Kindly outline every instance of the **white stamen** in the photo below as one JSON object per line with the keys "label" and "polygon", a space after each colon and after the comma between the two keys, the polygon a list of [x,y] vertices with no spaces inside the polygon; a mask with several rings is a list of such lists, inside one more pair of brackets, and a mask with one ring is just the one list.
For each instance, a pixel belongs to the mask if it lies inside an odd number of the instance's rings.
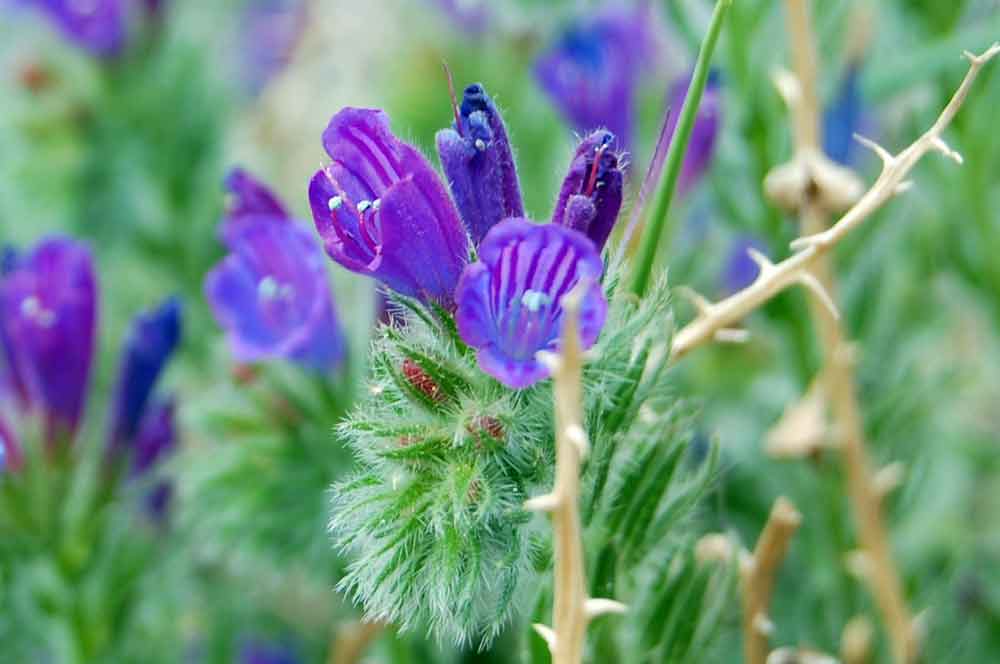
{"label": "white stamen", "polygon": [[372,202],[367,200],[361,200],[357,205],[357,211],[362,214],[366,212],[370,208],[372,207]]}
{"label": "white stamen", "polygon": [[332,212],[340,208],[343,204],[343,200],[341,196],[337,195],[330,198],[328,202],[328,209]]}
{"label": "white stamen", "polygon": [[476,139],[474,144],[476,149],[481,152],[485,150],[486,146],[485,142],[481,139]]}
{"label": "white stamen", "polygon": [[546,293],[539,291],[528,290],[521,296],[521,302],[529,312],[536,312],[551,301],[549,297]]}
{"label": "white stamen", "polygon": [[25,317],[34,321],[43,327],[47,328],[52,326],[55,321],[55,314],[51,310],[47,310],[43,308],[39,299],[35,296],[29,296],[22,301],[20,306],[21,314]]}
{"label": "white stamen", "polygon": [[380,209],[381,201],[380,199],[375,199],[372,203],[371,207],[373,211],[377,211]]}

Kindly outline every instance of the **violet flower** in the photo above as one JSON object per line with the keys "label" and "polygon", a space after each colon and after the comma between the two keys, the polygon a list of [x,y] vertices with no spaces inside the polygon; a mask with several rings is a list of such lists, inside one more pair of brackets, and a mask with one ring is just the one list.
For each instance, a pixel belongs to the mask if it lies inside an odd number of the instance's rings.
{"label": "violet flower", "polygon": [[[677,195],[683,195],[692,189],[706,172],[711,162],[721,121],[721,101],[720,78],[717,70],[712,70],[709,74],[692,130],[677,183]],[[667,136],[672,138],[680,116],[680,111],[686,98],[690,82],[690,74],[673,82],[668,94],[668,106],[671,110],[667,128]]]}
{"label": "violet flower", "polygon": [[111,449],[120,449],[135,439],[147,409],[147,405],[155,384],[163,369],[180,342],[182,321],[181,304],[176,298],[169,298],[154,310],[139,315],[134,320],[123,350],[120,370],[114,398],[110,434]]}
{"label": "violet flower", "polygon": [[757,279],[759,272],[759,265],[750,257],[749,250],[754,249],[766,255],[766,247],[759,239],[749,235],[745,235],[735,239],[726,261],[722,276],[722,285],[727,294],[735,293],[744,289],[749,286]]}
{"label": "violet flower", "polygon": [[824,113],[824,152],[830,159],[847,166],[855,149],[856,142],[852,136],[859,131],[862,120],[862,105],[859,82],[859,69],[857,63],[850,63],[847,68],[836,97],[831,105]]}
{"label": "violet flower", "polygon": [[481,84],[476,83],[465,88],[460,109],[456,109],[456,121],[451,128],[439,131],[436,137],[438,153],[455,202],[474,243],[478,245],[491,227],[503,219],[524,216],[524,208],[514,160],[508,135],[499,111]]}
{"label": "violet flower", "polygon": [[96,280],[89,251],[82,244],[67,238],[55,237],[43,241],[0,281],[0,326],[11,371],[22,386],[28,404],[40,408],[45,418],[47,436],[50,441],[74,434],[81,418],[94,349],[96,314]]}
{"label": "violet flower", "polygon": [[583,135],[601,127],[610,130],[620,141],[619,148],[627,148],[631,143],[634,118],[634,98],[640,75],[653,58],[656,48],[651,28],[654,22],[647,3],[639,3],[639,7],[629,10],[614,5],[569,26],[554,45],[542,54],[535,63],[534,73],[542,88],[576,131]]}
{"label": "violet flower", "polygon": [[399,140],[391,133],[387,116],[381,110],[345,108],[333,117],[322,139],[332,162],[316,173],[310,182],[309,197],[315,223],[330,257],[349,270],[374,277],[399,293],[426,301],[434,300],[445,306],[452,306],[454,287],[468,259],[468,239],[458,215],[445,187],[432,167],[416,148]]}
{"label": "violet flower", "polygon": [[231,238],[236,236],[241,225],[249,219],[260,217],[272,217],[278,220],[289,220],[291,216],[276,195],[266,186],[242,168],[233,168],[224,180],[224,188],[227,192],[226,209],[220,229],[220,237],[227,245],[231,243]]}
{"label": "violet flower", "polygon": [[241,650],[239,664],[299,664],[301,660],[291,648],[285,645],[257,640],[245,642]]}
{"label": "violet flower", "polygon": [[25,0],[21,0],[21,4],[34,6],[46,15],[56,28],[60,30],[67,40],[98,57],[105,58],[113,58],[121,54],[126,40],[127,0]]}
{"label": "violet flower", "polygon": [[[176,448],[178,438],[175,423],[175,404],[172,399],[157,403],[151,407],[143,418],[133,443],[134,451],[131,461],[131,477],[141,477],[148,473]],[[167,480],[158,480],[145,496],[145,504],[147,512],[154,522],[161,522],[165,519],[173,491],[172,484]]]}
{"label": "violet flower", "polygon": [[307,4],[306,0],[247,0],[240,19],[239,33],[241,68],[244,80],[252,93],[259,93],[272,78],[285,68],[291,58],[306,24]]}
{"label": "violet flower", "polygon": [[472,35],[478,35],[485,32],[491,21],[492,15],[488,7],[488,0],[433,0],[433,4],[437,5],[457,26],[465,32]]}
{"label": "violet flower", "polygon": [[255,217],[242,224],[229,243],[230,253],[208,274],[205,284],[206,295],[217,321],[226,331],[231,351],[237,360],[244,362],[281,358],[321,371],[329,370],[338,365],[344,355],[344,340],[335,314],[324,260],[312,236],[296,224],[271,217]]}
{"label": "violet flower", "polygon": [[586,349],[594,344],[604,324],[607,306],[599,281],[603,270],[601,258],[592,242],[580,233],[556,224],[536,224],[524,219],[511,219],[494,226],[479,248],[479,261],[466,268],[456,291],[457,308],[456,321],[461,338],[470,346],[478,349],[477,359],[481,369],[507,386],[516,389],[527,387],[548,376],[548,370],[537,358],[538,351],[556,351],[559,347],[563,313],[560,299],[579,283],[587,284],[582,304],[580,323],[582,344]]}
{"label": "violet flower", "polygon": [[615,224],[622,204],[623,192],[623,173],[618,156],[611,148],[615,136],[600,129],[584,139],[576,150],[567,175],[563,182],[551,222],[571,228],[584,234],[593,242],[598,252],[602,250]]}

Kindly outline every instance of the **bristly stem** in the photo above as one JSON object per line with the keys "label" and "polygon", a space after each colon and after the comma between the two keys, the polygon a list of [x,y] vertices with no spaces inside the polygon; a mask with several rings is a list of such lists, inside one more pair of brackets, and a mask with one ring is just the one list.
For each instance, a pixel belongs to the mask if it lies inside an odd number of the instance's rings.
{"label": "bristly stem", "polygon": [[641,297],[645,294],[657,255],[660,242],[665,230],[670,206],[694,123],[707,80],[712,56],[727,12],[733,0],[718,0],[714,9],[706,36],[700,49],[692,77],[668,151],[665,166],[653,195],[646,219],[647,227],[639,249],[630,290],[634,295]]}

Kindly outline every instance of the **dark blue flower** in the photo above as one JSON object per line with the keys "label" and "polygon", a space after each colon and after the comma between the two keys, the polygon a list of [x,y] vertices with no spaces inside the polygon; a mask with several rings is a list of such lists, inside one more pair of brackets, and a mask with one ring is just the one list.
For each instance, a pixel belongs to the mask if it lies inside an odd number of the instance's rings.
{"label": "dark blue flower", "polygon": [[599,130],[586,137],[578,146],[566,177],[561,187],[551,222],[569,227],[586,235],[594,244],[598,251],[602,250],[616,222],[622,204],[624,178],[619,156],[611,149],[615,138],[607,131]]}
{"label": "dark blue flower", "polygon": [[290,646],[278,643],[259,640],[254,640],[244,643],[240,653],[240,664],[300,664],[301,660]]}
{"label": "dark blue flower", "polygon": [[855,145],[854,134],[860,131],[862,119],[862,103],[859,82],[859,68],[857,63],[851,63],[846,70],[836,97],[824,114],[824,152],[830,159],[845,165],[849,163]]}
{"label": "dark blue flower", "polygon": [[538,351],[556,351],[559,347],[563,312],[560,300],[579,283],[585,284],[580,320],[582,345],[587,349],[594,344],[603,326],[607,307],[600,283],[603,265],[594,244],[583,234],[556,224],[536,224],[524,219],[511,219],[494,226],[479,247],[479,261],[466,268],[456,291],[458,330],[464,342],[478,350],[477,359],[481,369],[509,387],[516,389],[527,387],[548,376],[548,369],[537,358]]}
{"label": "dark blue flower", "polygon": [[511,146],[506,129],[499,111],[481,84],[476,83],[465,88],[460,109],[456,109],[456,121],[451,128],[438,131],[436,141],[441,163],[460,214],[474,243],[478,245],[491,227],[503,219],[524,216],[524,208]]}
{"label": "dark blue flower", "polygon": [[541,55],[535,64],[534,72],[541,86],[573,127],[583,135],[601,128],[609,129],[620,141],[619,148],[626,148],[631,144],[634,119],[634,96],[640,77],[655,53],[655,39],[652,33],[653,20],[648,6],[641,5],[630,10],[613,5],[595,14],[583,18],[567,27],[555,44]]}
{"label": "dark blue flower", "polygon": [[96,280],[89,251],[81,244],[71,239],[55,237],[43,241],[0,280],[0,340],[4,345],[10,374],[20,389],[27,406],[41,409],[45,419],[47,435],[50,441],[75,434],[83,411],[94,348],[97,300]]}
{"label": "dark blue flower", "polygon": [[332,118],[322,140],[332,162],[314,175],[309,188],[309,198],[315,223],[330,257],[347,269],[375,278],[401,294],[451,306],[455,286],[468,258],[468,238],[454,205],[438,175],[416,148],[398,139],[391,133],[387,116],[381,110],[345,108]]}
{"label": "dark blue flower", "polygon": [[182,314],[180,300],[170,297],[157,308],[139,315],[134,319],[123,349],[120,369],[113,404],[110,437],[112,447],[119,449],[135,439],[156,381],[180,342],[182,323]]}

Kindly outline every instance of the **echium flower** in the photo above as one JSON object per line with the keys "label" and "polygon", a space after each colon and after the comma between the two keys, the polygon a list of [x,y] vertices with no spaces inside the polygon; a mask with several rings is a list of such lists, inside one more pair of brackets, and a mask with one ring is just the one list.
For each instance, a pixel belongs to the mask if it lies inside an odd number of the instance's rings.
{"label": "echium flower", "polygon": [[233,168],[224,180],[224,188],[226,192],[226,209],[219,233],[222,240],[227,243],[237,234],[239,229],[247,220],[259,217],[272,217],[280,221],[292,218],[283,205],[272,191],[243,168]]}
{"label": "echium flower", "polygon": [[310,182],[309,197],[315,223],[330,257],[348,270],[374,277],[399,293],[450,307],[453,301],[453,290],[468,259],[468,239],[454,205],[438,175],[419,151],[391,134],[386,113],[373,109],[344,108],[332,118],[322,140],[332,162],[316,173]]}
{"label": "echium flower", "polygon": [[436,139],[438,153],[456,205],[474,243],[480,243],[490,228],[503,219],[524,216],[524,208],[515,164],[509,139],[500,112],[481,84],[476,83],[465,88],[460,108],[455,108],[456,120],[452,127],[438,132]]}
{"label": "echium flower", "polygon": [[[721,100],[720,77],[716,70],[711,70],[706,85],[696,116],[677,183],[677,191],[680,196],[691,190],[707,171],[711,163],[721,122]],[[668,106],[670,114],[665,132],[666,137],[672,138],[679,120],[681,109],[686,98],[690,82],[690,74],[677,79],[671,86],[668,95]]]}
{"label": "echium flower", "polygon": [[135,443],[137,437],[147,426],[145,419],[150,417],[149,401],[158,378],[180,342],[182,321],[181,304],[176,298],[169,298],[158,307],[139,315],[134,319],[123,349],[117,384],[114,396],[109,434],[111,450],[118,451],[130,443]]}
{"label": "echium flower", "polygon": [[96,320],[96,280],[89,250],[81,244],[68,238],[55,237],[43,241],[0,280],[0,341],[6,346],[5,353],[14,384],[23,387],[22,395],[28,407],[40,409],[44,417],[48,440],[53,441],[75,434],[82,414],[93,355]]}
{"label": "echium flower", "polygon": [[461,338],[470,346],[478,349],[477,359],[481,369],[509,387],[516,389],[524,388],[548,376],[548,368],[537,359],[538,351],[558,351],[563,313],[561,299],[580,283],[584,289],[580,318],[581,342],[586,349],[594,344],[604,324],[607,306],[600,284],[603,264],[595,245],[581,233],[556,224],[536,224],[524,219],[510,219],[496,226],[489,232],[479,249],[479,261],[467,267],[456,291],[457,305],[456,321]]}
{"label": "echium flower", "polygon": [[96,56],[103,58],[112,58],[120,55],[126,40],[127,0],[88,0],[84,2],[77,0],[22,0],[22,4],[35,6],[46,15],[68,40]]}
{"label": "echium flower", "polygon": [[630,10],[611,3],[599,12],[582,17],[566,28],[555,44],[541,55],[535,63],[534,72],[541,86],[555,105],[577,131],[583,134],[605,127],[617,136],[622,149],[630,145],[634,120],[634,96],[643,70],[652,59],[656,49],[648,3],[640,3]]}
{"label": "echium flower", "polygon": [[610,132],[599,130],[586,137],[578,146],[566,177],[561,187],[552,219],[553,223],[562,225],[585,234],[594,244],[598,252],[602,250],[614,226],[621,208],[623,195],[623,171],[620,164],[620,158],[612,148],[614,137]]}
{"label": "echium flower", "polygon": [[231,253],[208,274],[205,284],[206,296],[218,322],[226,331],[231,351],[237,360],[244,362],[283,358],[317,370],[329,370],[339,365],[344,353],[344,339],[334,309],[328,276],[322,255],[313,237],[292,220],[271,213],[274,207],[283,209],[277,199],[256,182],[237,174],[228,179],[238,198],[237,210],[262,209],[260,214],[231,214],[224,221],[223,235]]}
{"label": "echium flower", "polygon": [[852,61],[847,66],[835,98],[824,114],[823,130],[824,152],[829,158],[843,165],[848,165],[856,145],[854,134],[860,131],[863,111],[859,79],[859,63]]}
{"label": "echium flower", "polygon": [[283,70],[291,58],[307,22],[308,3],[304,0],[249,0],[245,5],[239,18],[239,44],[238,55],[241,60],[241,75],[252,93],[260,92],[272,78]]}
{"label": "echium flower", "polygon": [[301,661],[292,648],[287,645],[275,642],[264,641],[259,639],[245,641],[241,649],[239,663],[244,664],[297,664]]}

